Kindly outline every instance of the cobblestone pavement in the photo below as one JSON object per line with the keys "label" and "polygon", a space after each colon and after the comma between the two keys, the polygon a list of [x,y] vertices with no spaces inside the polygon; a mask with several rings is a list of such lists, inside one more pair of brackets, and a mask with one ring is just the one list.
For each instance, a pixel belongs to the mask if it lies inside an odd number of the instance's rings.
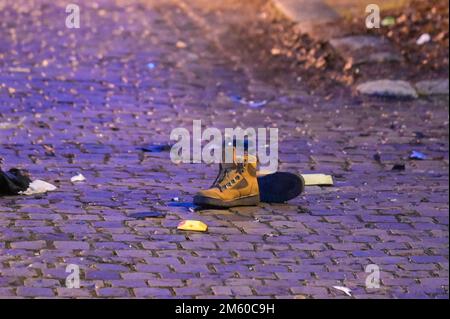
{"label": "cobblestone pavement", "polygon": [[[212,5],[203,0],[96,1],[81,4],[81,29],[66,29],[64,1],[0,1],[0,121],[26,119],[21,127],[0,131],[3,169],[15,166],[28,169],[34,177],[56,184],[59,190],[45,195],[0,198],[0,297],[51,297],[314,298],[346,298],[334,285],[351,287],[355,298],[448,298],[448,105],[442,100],[390,101],[373,100],[347,95],[332,100],[309,92],[308,86],[282,73],[261,75],[268,64],[258,64],[259,51],[249,57],[241,51],[240,34],[229,32],[229,24],[244,26],[258,14],[253,9],[260,1],[225,1]],[[172,165],[168,153],[141,153],[139,146],[168,142],[173,127],[192,127],[192,119],[201,119],[204,126],[227,127],[279,127],[281,171],[333,174],[337,184],[332,188],[311,187],[300,197],[287,204],[219,210],[192,211],[192,194],[210,184],[218,167],[201,164]],[[199,219],[210,225],[207,233],[178,232],[175,227],[181,219]],[[228,94],[272,100],[265,108],[254,109],[231,102]],[[65,288],[66,268],[69,263],[81,266],[81,289]],[[381,288],[366,289],[366,265],[375,264],[380,268]],[[129,215],[147,211],[167,212],[165,219],[136,220]],[[426,153],[429,159],[420,161],[407,160],[412,149]],[[86,183],[72,184],[69,178],[79,172],[87,177]],[[392,171],[392,164],[405,162],[406,171]],[[227,7],[221,12],[213,6]]]}

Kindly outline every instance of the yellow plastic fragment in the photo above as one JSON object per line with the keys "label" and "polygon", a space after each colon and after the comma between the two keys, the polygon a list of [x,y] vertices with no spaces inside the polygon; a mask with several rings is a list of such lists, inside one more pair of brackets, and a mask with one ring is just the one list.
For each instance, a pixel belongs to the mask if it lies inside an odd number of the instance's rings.
{"label": "yellow plastic fragment", "polygon": [[207,231],[208,227],[206,224],[200,221],[192,220],[185,220],[180,222],[177,228],[179,230],[192,231],[196,231],[203,232]]}
{"label": "yellow plastic fragment", "polygon": [[305,186],[333,186],[334,184],[333,179],[331,175],[319,174],[302,174],[303,179],[304,177],[305,182]]}

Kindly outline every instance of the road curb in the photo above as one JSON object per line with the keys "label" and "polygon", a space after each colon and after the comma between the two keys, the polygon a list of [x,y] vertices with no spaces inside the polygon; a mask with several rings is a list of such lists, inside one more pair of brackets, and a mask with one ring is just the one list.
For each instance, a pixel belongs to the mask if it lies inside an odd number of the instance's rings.
{"label": "road curb", "polygon": [[328,40],[332,38],[345,35],[342,31],[335,27],[336,23],[342,20],[342,17],[332,8],[322,0],[272,0],[274,7],[287,18],[297,24],[302,32],[307,34],[317,40]]}

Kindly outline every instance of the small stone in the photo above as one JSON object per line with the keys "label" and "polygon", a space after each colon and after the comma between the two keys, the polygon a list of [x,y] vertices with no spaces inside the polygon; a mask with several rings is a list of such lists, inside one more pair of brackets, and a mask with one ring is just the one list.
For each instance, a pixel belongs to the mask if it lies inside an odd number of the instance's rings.
{"label": "small stone", "polygon": [[427,96],[434,95],[449,95],[449,79],[438,79],[436,80],[427,80],[416,83],[416,88],[419,95]]}
{"label": "small stone", "polygon": [[385,80],[379,80],[375,81],[371,81],[363,83],[357,86],[356,90],[361,94],[372,96],[386,97],[395,98],[417,98],[418,96],[417,92],[411,85],[411,84],[405,81]]}

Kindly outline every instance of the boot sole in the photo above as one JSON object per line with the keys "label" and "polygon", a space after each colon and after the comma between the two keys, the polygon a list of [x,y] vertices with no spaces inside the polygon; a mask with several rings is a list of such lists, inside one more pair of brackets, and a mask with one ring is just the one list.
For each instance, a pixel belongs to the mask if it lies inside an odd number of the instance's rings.
{"label": "boot sole", "polygon": [[257,178],[260,192],[260,198],[261,202],[270,203],[283,203],[288,201],[300,195],[304,191],[305,185],[304,179],[301,175],[285,172],[279,172],[259,177]]}
{"label": "boot sole", "polygon": [[193,201],[195,205],[202,206],[217,207],[224,208],[228,208],[240,206],[256,206],[260,203],[260,199],[258,195],[246,197],[231,201],[225,201],[218,199],[200,196],[195,196]]}

